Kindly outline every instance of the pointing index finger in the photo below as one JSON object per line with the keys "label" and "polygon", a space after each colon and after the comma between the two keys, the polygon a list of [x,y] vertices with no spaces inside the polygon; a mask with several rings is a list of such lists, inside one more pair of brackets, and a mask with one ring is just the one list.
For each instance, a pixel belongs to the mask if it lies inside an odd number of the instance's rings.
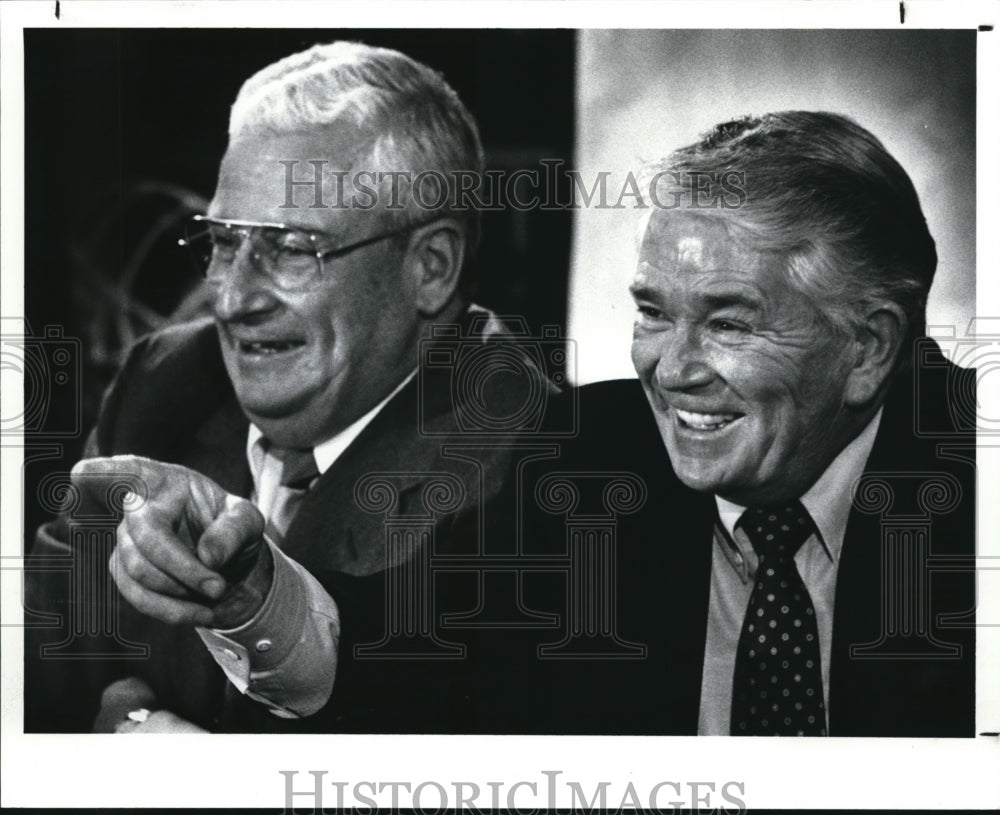
{"label": "pointing index finger", "polygon": [[166,473],[158,462],[135,456],[115,456],[85,459],[78,462],[72,469],[70,474],[72,483],[80,499],[94,505],[91,511],[103,514],[135,509],[142,505],[150,494],[154,494],[161,489]]}

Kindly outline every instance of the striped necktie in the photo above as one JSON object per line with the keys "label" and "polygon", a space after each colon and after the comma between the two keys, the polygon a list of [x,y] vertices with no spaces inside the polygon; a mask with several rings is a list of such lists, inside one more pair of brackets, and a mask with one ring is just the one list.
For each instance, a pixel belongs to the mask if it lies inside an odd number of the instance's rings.
{"label": "striped necktie", "polygon": [[270,514],[267,519],[265,531],[275,545],[282,547],[285,534],[313,482],[319,475],[312,449],[281,448],[276,446],[270,446],[270,454],[282,461],[281,484],[277,490]]}

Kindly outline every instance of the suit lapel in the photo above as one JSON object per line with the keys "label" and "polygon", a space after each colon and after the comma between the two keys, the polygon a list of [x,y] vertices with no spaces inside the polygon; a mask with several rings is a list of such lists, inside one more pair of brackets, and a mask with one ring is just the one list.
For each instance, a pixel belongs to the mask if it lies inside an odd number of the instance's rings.
{"label": "suit lapel", "polygon": [[[883,567],[881,549],[882,526],[880,516],[861,512],[855,502],[850,512],[838,567],[831,652],[830,685],[830,731],[832,736],[884,732],[885,708],[876,689],[885,687],[890,678],[885,672],[894,665],[878,660],[860,660],[851,657],[851,647],[876,642],[879,638],[883,627],[882,592]],[[887,398],[872,451],[865,466],[864,473],[906,472],[913,469],[915,454],[912,428],[912,378],[900,375]],[[858,691],[869,687],[869,693]]]}
{"label": "suit lapel", "polygon": [[699,493],[682,484],[673,471],[663,442],[644,393],[636,382],[638,400],[635,427],[641,428],[640,447],[632,455],[643,464],[643,476],[650,489],[643,521],[645,528],[640,534],[646,550],[642,572],[632,577],[645,582],[647,595],[653,600],[649,612],[651,654],[655,667],[653,674],[661,684],[661,723],[653,732],[693,736],[697,731],[708,612],[714,525],[716,514],[714,498],[709,494]]}
{"label": "suit lapel", "polygon": [[[884,635],[886,612],[882,605],[890,567],[882,561],[883,520],[880,515],[860,513],[856,503],[850,514],[838,569],[831,662],[830,699],[831,735],[957,735],[964,727],[962,660],[937,659],[861,658],[851,656],[851,647],[877,643]],[[892,496],[892,514],[920,516],[924,511],[916,495],[917,478],[944,473],[955,478],[965,499],[975,495],[971,469],[939,457],[936,439],[920,439],[914,432],[916,399],[929,422],[947,417],[948,389],[939,381],[921,382],[921,393],[914,393],[914,376],[901,375],[888,396],[872,453],[865,467],[865,474],[882,473]],[[971,501],[948,514],[935,516],[929,529],[931,555],[950,551],[971,553],[974,541]],[[971,580],[953,596],[940,593],[955,577],[935,576],[929,582],[930,594],[909,601],[931,604],[932,616],[943,611],[959,611],[974,605]],[[948,365],[938,353],[937,365],[927,377],[950,374]],[[949,642],[963,639],[960,631],[938,633]],[[972,649],[970,642],[965,654],[967,663]],[[905,593],[891,602],[905,602]],[[931,619],[931,632],[936,632],[936,623]]]}
{"label": "suit lapel", "polygon": [[[420,489],[441,465],[439,457],[440,439],[424,437],[417,430],[417,382],[414,378],[391,400],[323,475],[307,495],[287,531],[283,550],[312,570],[334,569],[351,574],[370,574],[385,568],[386,512],[398,515],[414,514],[413,505],[420,500]],[[365,510],[363,496],[358,493],[359,483],[365,476],[388,473],[387,482],[394,493],[395,507],[381,512]]]}
{"label": "suit lapel", "polygon": [[685,735],[695,735],[697,731],[708,616],[714,526],[716,515],[714,498],[710,495],[696,492],[682,485],[671,470],[670,478],[673,483],[669,494],[674,496],[663,541],[668,557],[661,573],[665,578],[663,589],[666,612],[664,619],[668,661],[667,666],[668,687],[674,698],[673,719],[669,732]]}
{"label": "suit lapel", "polygon": [[[597,398],[584,400],[581,423],[585,430],[596,426],[603,437],[605,427],[627,427],[627,432],[615,436],[620,441],[600,466],[637,474],[648,490],[645,502],[637,513],[620,517],[618,554],[621,633],[626,640],[643,643],[648,648],[645,660],[611,669],[610,676],[626,698],[613,693],[611,721],[626,722],[627,732],[684,735],[696,734],[707,621],[713,530],[715,515],[714,498],[689,489],[676,478],[644,392],[636,380],[595,387],[592,391]],[[607,688],[594,690],[596,694],[607,695]],[[597,450],[607,443],[595,440]],[[618,706],[624,705],[627,715]]]}
{"label": "suit lapel", "polygon": [[[336,570],[354,575],[368,575],[385,568],[386,512],[365,511],[358,491],[359,481],[367,475],[386,472],[397,502],[391,511],[395,516],[422,513],[421,489],[433,475],[443,470],[467,475],[469,470],[442,456],[442,445],[462,438],[455,416],[451,378],[454,372],[448,369],[422,366],[415,377],[394,396],[310,490],[285,535],[283,550],[312,570]],[[460,336],[485,341],[500,330],[496,319],[487,319],[490,313],[473,307],[463,318]]]}
{"label": "suit lapel", "polygon": [[[879,687],[885,685],[877,662],[854,660],[850,654],[851,646],[875,642],[879,636],[883,618],[882,603],[881,525],[878,516],[859,513],[856,508],[851,511],[838,567],[831,652],[830,685],[830,732],[832,736],[880,731],[881,706],[875,694],[858,693],[858,689]],[[875,470],[885,459],[885,442],[877,439],[882,451],[873,451],[866,472]]]}
{"label": "suit lapel", "polygon": [[197,430],[188,458],[187,465],[213,479],[226,491],[242,497],[249,497],[252,490],[252,477],[246,455],[246,447],[249,423],[235,399],[233,397],[212,413]]}

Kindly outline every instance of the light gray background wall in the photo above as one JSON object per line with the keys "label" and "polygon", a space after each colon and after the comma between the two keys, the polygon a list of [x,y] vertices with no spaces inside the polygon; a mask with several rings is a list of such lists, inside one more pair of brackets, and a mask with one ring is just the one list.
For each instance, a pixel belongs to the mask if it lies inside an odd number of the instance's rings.
{"label": "light gray background wall", "polygon": [[[579,34],[577,166],[588,186],[600,171],[608,171],[608,197],[613,204],[629,171],[695,139],[712,125],[743,114],[785,109],[827,110],[849,115],[880,138],[913,179],[938,248],[939,266],[929,305],[929,325],[955,325],[962,335],[975,309],[975,31],[867,31],[833,30],[745,31],[584,30]],[[634,375],[629,358],[633,305],[626,290],[635,266],[635,239],[639,210],[580,208],[574,226],[568,333],[577,343],[577,379],[580,383]]]}

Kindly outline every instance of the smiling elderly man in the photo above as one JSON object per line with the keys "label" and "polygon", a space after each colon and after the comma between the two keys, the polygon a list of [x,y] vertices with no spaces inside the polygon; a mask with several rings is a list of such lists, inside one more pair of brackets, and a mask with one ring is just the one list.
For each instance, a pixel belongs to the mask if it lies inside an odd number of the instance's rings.
{"label": "smiling elderly man", "polygon": [[[560,464],[565,472],[631,472],[642,477],[645,502],[639,511],[617,517],[617,638],[646,650],[636,658],[551,667],[566,714],[558,729],[586,732],[746,735],[970,736],[974,727],[973,587],[975,434],[956,404],[974,404],[974,373],[952,367],[924,334],[925,306],[938,259],[915,190],[906,173],[872,134],[840,115],[790,111],[727,122],[651,169],[657,200],[677,205],[650,208],[631,291],[637,307],[631,355],[640,380],[590,385],[580,393],[583,434]],[[722,185],[738,178],[745,196],[737,205]],[[952,571],[929,571],[950,558]]]}
{"label": "smiling elderly man", "polygon": [[[86,454],[73,473],[83,500],[102,502],[109,481],[130,479],[141,499],[128,504],[108,566],[124,603],[98,585],[68,596],[66,575],[37,571],[28,583],[28,607],[60,614],[66,626],[94,614],[82,605],[92,595],[120,614],[104,643],[90,637],[90,657],[72,662],[57,653],[65,630],[32,631],[28,670],[29,729],[89,728],[103,692],[99,729],[134,730],[461,730],[472,697],[463,664],[445,661],[355,659],[356,646],[377,646],[395,602],[386,596],[387,570],[407,571],[409,561],[458,548],[475,551],[483,528],[482,509],[501,489],[509,469],[509,450],[496,438],[476,456],[448,456],[446,443],[463,438],[449,369],[420,367],[419,345],[433,323],[462,326],[452,342],[487,343],[501,332],[496,318],[469,303],[471,257],[479,234],[478,212],[444,202],[433,210],[416,205],[404,178],[426,172],[445,180],[483,172],[483,155],[476,125],[455,92],[431,69],[395,51],[342,42],[315,47],[268,66],[245,83],[231,111],[229,142],[208,212],[194,219],[185,242],[200,260],[212,295],[214,320],[173,327],[143,340],[132,351],[105,402]],[[526,395],[552,386],[526,358],[521,369],[488,392],[471,393],[480,414],[515,416]],[[395,185],[344,206],[335,192],[344,179],[385,172]],[[41,529],[32,556],[67,556],[72,530],[67,515]],[[389,510],[401,518],[430,518],[431,529],[388,550]],[[403,610],[419,616],[440,606],[425,582]],[[120,659],[126,644],[149,648],[148,659]],[[358,484],[372,475],[383,478],[368,494]],[[398,620],[404,631],[421,627],[417,618]],[[74,575],[74,581],[102,581],[99,573]],[[395,489],[391,505],[379,501]]]}

